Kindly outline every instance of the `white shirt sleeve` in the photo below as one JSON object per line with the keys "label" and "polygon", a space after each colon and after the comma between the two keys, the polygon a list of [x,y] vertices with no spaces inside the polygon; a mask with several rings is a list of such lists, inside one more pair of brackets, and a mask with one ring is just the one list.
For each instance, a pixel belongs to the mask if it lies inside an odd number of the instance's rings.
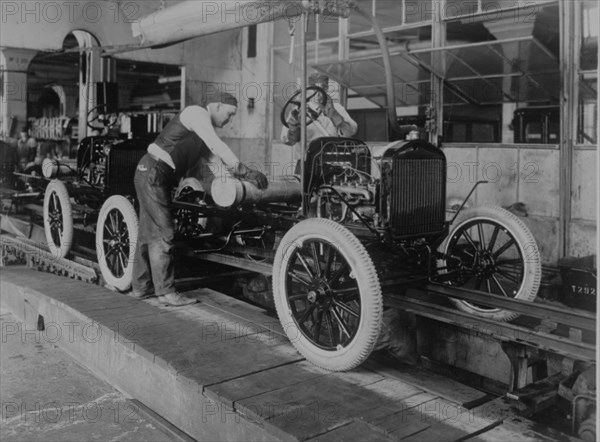
{"label": "white shirt sleeve", "polygon": [[218,136],[215,131],[211,121],[210,116],[207,110],[199,106],[189,106],[184,109],[180,116],[181,123],[188,129],[196,133],[204,142],[209,149],[223,161],[227,168],[233,169],[238,168],[239,160],[233,152]]}
{"label": "white shirt sleeve", "polygon": [[358,127],[356,122],[352,119],[343,106],[339,103],[333,103],[335,109],[340,116],[343,120],[342,124],[337,127],[339,135],[345,137],[350,137],[356,134]]}

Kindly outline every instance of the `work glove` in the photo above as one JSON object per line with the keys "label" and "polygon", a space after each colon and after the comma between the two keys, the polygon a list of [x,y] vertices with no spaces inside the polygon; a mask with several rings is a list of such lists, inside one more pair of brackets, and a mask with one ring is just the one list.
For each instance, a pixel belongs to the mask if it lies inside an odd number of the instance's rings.
{"label": "work glove", "polygon": [[262,191],[268,187],[268,179],[264,174],[259,171],[251,169],[247,169],[249,170],[243,178],[251,182],[258,188]]}
{"label": "work glove", "polygon": [[257,170],[250,168],[243,163],[239,163],[237,168],[237,172],[233,174],[236,178],[240,178],[252,182],[258,189],[263,190],[268,187],[268,179],[264,174]]}
{"label": "work glove", "polygon": [[323,109],[323,114],[330,119],[335,126],[335,127],[339,127],[340,125],[344,123],[344,121],[340,114],[339,114],[335,108],[331,99],[329,99]]}
{"label": "work glove", "polygon": [[301,131],[299,119],[299,109],[293,109],[287,121],[289,126],[285,137],[283,137],[283,142],[291,146],[300,141]]}

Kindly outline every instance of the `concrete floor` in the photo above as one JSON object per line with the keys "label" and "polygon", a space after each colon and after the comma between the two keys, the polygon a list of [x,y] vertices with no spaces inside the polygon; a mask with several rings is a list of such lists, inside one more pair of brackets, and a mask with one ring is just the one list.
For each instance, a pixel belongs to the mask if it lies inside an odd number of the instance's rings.
{"label": "concrete floor", "polygon": [[55,345],[49,329],[47,334],[27,329],[8,312],[0,310],[1,341],[0,346],[0,399],[1,405],[0,440],[7,441],[161,441],[173,440],[150,421],[137,415],[135,406],[122,394],[78,364],[66,353]]}

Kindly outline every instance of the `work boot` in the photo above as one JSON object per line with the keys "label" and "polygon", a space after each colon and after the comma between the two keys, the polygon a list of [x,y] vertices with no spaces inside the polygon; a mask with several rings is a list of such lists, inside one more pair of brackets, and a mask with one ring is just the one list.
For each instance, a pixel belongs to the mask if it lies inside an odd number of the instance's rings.
{"label": "work boot", "polygon": [[151,298],[156,297],[156,295],[154,291],[147,293],[143,293],[132,290],[133,291],[128,292],[127,295],[134,298],[134,299],[143,300]]}
{"label": "work boot", "polygon": [[159,297],[158,301],[168,306],[183,306],[193,304],[197,302],[197,299],[188,298],[184,296],[177,292],[173,292]]}

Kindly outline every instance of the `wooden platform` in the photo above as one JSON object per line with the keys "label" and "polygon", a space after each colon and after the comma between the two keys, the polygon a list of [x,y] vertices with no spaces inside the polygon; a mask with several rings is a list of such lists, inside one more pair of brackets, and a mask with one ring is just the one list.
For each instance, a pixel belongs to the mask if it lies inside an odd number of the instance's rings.
{"label": "wooden platform", "polygon": [[202,301],[194,306],[179,308],[160,307],[155,301],[140,301],[108,291],[104,288],[18,267],[4,267],[0,273],[0,304],[24,322],[6,328],[2,333],[32,333],[62,347],[85,366],[198,440],[309,440],[313,441],[356,440],[496,440],[527,441],[552,439],[558,435],[522,421],[515,422],[510,402],[500,399],[488,403],[484,394],[439,376],[424,376],[416,370],[382,367],[371,361],[360,368],[347,373],[328,373],[303,360],[284,335],[277,318],[269,316],[262,310],[207,289],[186,293]]}

